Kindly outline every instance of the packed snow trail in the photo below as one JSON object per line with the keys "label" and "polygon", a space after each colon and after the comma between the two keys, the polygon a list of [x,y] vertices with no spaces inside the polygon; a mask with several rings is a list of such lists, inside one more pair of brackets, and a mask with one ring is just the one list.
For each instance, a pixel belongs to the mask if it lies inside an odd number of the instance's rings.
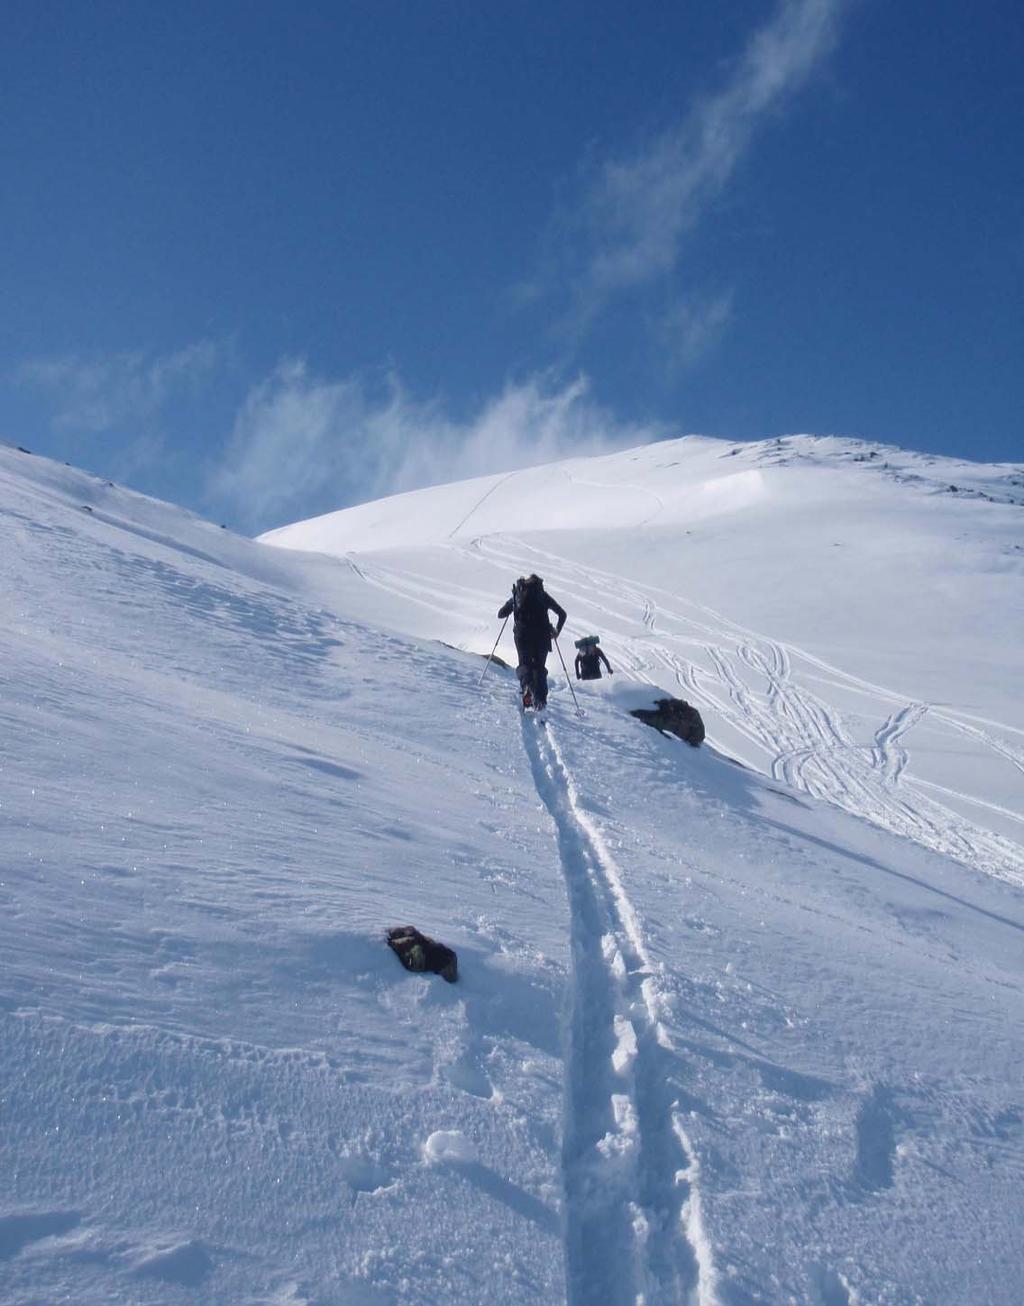
{"label": "packed snow trail", "polygon": [[600,834],[581,807],[575,782],[565,763],[553,729],[547,719],[523,713],[523,737],[539,795],[554,821],[570,910],[573,978],[563,1150],[567,1273],[570,1306],[622,1306],[639,1301],[662,1303],[691,1301],[701,1306],[715,1304],[713,1260],[702,1225],[698,1163],[687,1137],[673,1089],[676,1053],[662,1019],[662,994],[637,915],[625,889],[621,873]]}

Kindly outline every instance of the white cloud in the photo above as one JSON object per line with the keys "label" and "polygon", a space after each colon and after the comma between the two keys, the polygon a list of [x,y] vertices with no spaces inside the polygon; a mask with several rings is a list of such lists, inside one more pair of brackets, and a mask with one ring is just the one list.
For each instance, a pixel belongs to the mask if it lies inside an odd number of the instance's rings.
{"label": "white cloud", "polygon": [[683,121],[628,156],[607,160],[597,170],[571,222],[570,240],[583,243],[583,258],[574,257],[577,329],[585,328],[612,296],[668,275],[676,268],[685,236],[693,230],[732,176],[764,120],[780,109],[807,81],[837,41],[838,20],[847,0],[782,0],[772,19],[755,33],[721,89],[696,102]]}
{"label": "white cloud", "polygon": [[665,359],[670,371],[691,367],[718,342],[732,319],[733,295],[731,291],[715,295],[697,295],[672,305],[656,324]]}
{"label": "white cloud", "polygon": [[591,399],[584,377],[558,387],[544,377],[510,386],[464,421],[449,417],[438,402],[411,398],[393,375],[376,392],[359,376],[331,382],[314,376],[302,360],[286,360],[249,394],[238,414],[226,452],[211,469],[207,483],[207,503],[255,531],[395,492],[648,442],[666,433],[662,429],[619,423]]}
{"label": "white cloud", "polygon": [[212,375],[228,348],[223,342],[204,340],[162,356],[139,351],[126,351],[100,356],[71,355],[25,362],[15,371],[15,381],[43,392],[52,408],[54,426],[59,429],[99,433],[151,421],[165,404],[178,395],[192,393]]}

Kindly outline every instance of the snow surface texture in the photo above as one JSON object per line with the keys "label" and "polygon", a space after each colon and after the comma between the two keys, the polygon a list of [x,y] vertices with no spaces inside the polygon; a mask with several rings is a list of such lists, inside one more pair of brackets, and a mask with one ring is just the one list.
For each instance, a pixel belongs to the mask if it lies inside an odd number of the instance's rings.
{"label": "snow surface texture", "polygon": [[[0,447],[3,686],[0,1044],[0,1301],[389,1303],[393,1302],[818,1303],[1017,1302],[1024,1271],[1024,1005],[1021,668],[1022,470],[950,464],[849,442],[802,438],[745,447],[695,439],[404,496],[273,533],[273,542],[340,558],[269,548],[75,471]],[[598,632],[618,676],[576,687],[586,717],[578,719],[558,666],[545,717],[519,714],[513,676],[436,640],[487,653],[513,576],[536,568],[571,615],[565,638]],[[697,703],[713,746],[694,751],[627,716],[649,682]],[[405,973],[384,943],[385,927],[408,922],[459,951],[459,983]]]}

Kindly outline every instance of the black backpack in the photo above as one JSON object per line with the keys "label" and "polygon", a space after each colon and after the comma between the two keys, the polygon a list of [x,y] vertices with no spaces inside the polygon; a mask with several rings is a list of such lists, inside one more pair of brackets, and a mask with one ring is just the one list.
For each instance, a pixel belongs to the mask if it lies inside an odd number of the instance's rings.
{"label": "black backpack", "polygon": [[515,583],[513,591],[514,610],[517,621],[528,626],[532,626],[546,621],[546,598],[541,580],[537,575],[519,579]]}

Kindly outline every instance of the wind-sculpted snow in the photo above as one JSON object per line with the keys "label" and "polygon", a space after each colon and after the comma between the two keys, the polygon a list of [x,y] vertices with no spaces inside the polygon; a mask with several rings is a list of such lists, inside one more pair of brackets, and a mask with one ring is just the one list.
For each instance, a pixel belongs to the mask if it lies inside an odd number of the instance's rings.
{"label": "wind-sculpted snow", "polygon": [[[1020,715],[1018,507],[993,490],[1010,471],[957,472],[972,496],[941,487],[949,469],[839,441],[750,446],[685,441],[368,506],[344,526],[342,559],[273,550],[74,471],[0,447],[0,715],[4,744],[0,775],[0,1094],[6,1186],[0,1200],[0,1300],[6,1302],[549,1303],[645,1306],[1015,1301],[1022,1274],[1024,902],[1019,884],[1023,733]],[[571,614],[565,638],[599,632],[617,676],[581,686],[579,719],[555,659],[546,721],[519,714],[513,674],[435,641],[489,651],[512,576],[536,567]],[[692,699],[704,713],[712,746],[693,750],[632,720],[627,709],[654,687]],[[385,927],[409,922],[458,950],[459,983],[404,972],[385,945]],[[403,545],[381,551],[377,529]]]}
{"label": "wind-sculpted snow", "polygon": [[[474,697],[477,663],[348,621],[281,583],[281,556],[67,470],[13,455],[3,463],[4,724],[0,1038],[6,1187],[0,1203],[0,1299],[91,1302],[238,1301],[481,1300],[484,1269],[500,1299],[530,1301],[563,1296],[559,1153],[561,1050],[559,1026],[567,953],[565,900],[546,837],[517,819],[536,800],[528,767],[495,702]],[[459,949],[464,975],[458,986],[405,974],[384,944],[384,928],[411,919]],[[453,1168],[423,1155],[425,1141],[441,1129],[472,1136],[476,1164]]]}

